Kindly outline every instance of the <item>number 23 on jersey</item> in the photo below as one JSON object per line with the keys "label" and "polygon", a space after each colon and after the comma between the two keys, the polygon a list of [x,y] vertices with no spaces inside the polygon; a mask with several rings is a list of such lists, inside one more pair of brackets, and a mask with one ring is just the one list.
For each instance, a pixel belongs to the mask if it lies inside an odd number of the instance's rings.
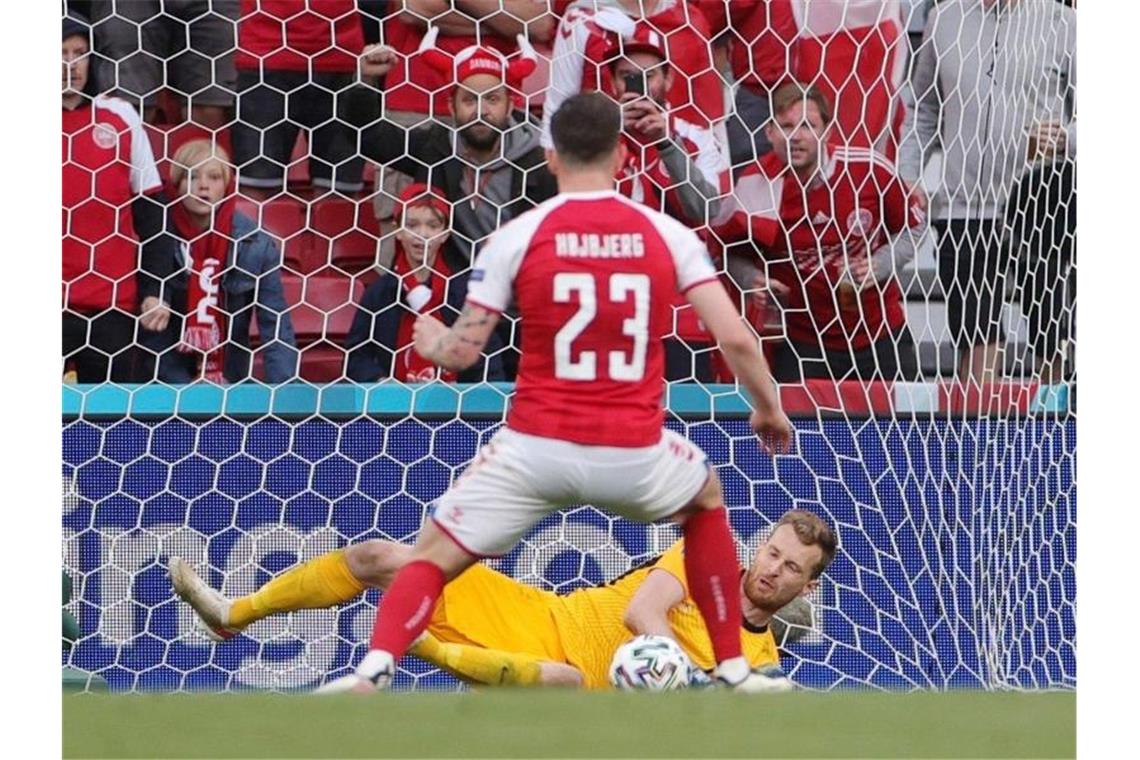
{"label": "number 23 on jersey", "polygon": [[592,381],[598,379],[598,351],[583,349],[574,356],[573,343],[587,331],[613,331],[613,327],[597,322],[599,297],[607,299],[610,304],[633,304],[632,316],[622,320],[620,333],[627,341],[614,332],[612,341],[605,342],[616,346],[621,341],[630,344],[624,348],[608,351],[608,378],[615,381],[638,382],[644,377],[649,334],[650,298],[650,278],[647,274],[621,273],[599,276],[587,273],[564,273],[555,274],[553,281],[553,300],[557,303],[578,302],[578,310],[557,333],[554,340],[555,376],[563,380]]}

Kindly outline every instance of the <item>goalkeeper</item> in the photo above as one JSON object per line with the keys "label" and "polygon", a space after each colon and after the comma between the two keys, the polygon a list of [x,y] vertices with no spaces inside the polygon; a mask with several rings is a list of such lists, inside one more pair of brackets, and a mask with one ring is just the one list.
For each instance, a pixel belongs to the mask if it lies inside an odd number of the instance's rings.
{"label": "goalkeeper", "polygon": [[[609,687],[608,670],[615,649],[634,634],[653,634],[674,637],[698,667],[710,672],[716,664],[707,630],[685,581],[682,541],[678,541],[663,554],[605,585],[580,589],[561,595],[531,587],[483,565],[474,565],[446,586],[425,634],[410,652],[468,682],[488,685]],[[205,583],[186,562],[174,556],[170,561],[170,574],[175,591],[192,606],[213,637],[229,639],[254,622],[275,613],[332,606],[352,600],[369,587],[385,589],[411,552],[411,546],[373,539],[322,555],[277,576],[251,595],[230,601]],[[779,663],[777,644],[770,627],[776,611],[813,591],[836,550],[835,534],[821,518],[802,509],[785,512],[766,542],[757,549],[748,568],[741,570],[742,635],[743,653],[752,668]]]}

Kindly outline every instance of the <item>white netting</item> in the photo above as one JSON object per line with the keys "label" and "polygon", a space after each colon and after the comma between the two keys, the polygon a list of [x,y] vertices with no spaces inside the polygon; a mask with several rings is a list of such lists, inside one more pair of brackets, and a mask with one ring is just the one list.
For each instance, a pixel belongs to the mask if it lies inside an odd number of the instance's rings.
{"label": "white netting", "polygon": [[[798,450],[771,462],[756,449],[723,360],[689,309],[680,309],[667,344],[670,423],[707,450],[723,482],[743,557],[787,508],[805,507],[827,517],[838,532],[841,552],[784,647],[785,667],[805,687],[1074,687],[1075,13],[1056,0],[676,0],[548,2],[505,0],[481,18],[483,3],[455,0],[447,18],[429,19],[431,3],[352,0],[190,2],[94,1],[63,4],[63,341],[64,405],[64,544],[80,638],[63,659],[122,688],[300,688],[349,667],[367,639],[376,592],[353,606],[266,619],[222,647],[205,643],[162,574],[168,556],[186,557],[228,594],[244,594],[295,562],[366,537],[411,541],[427,508],[501,422],[511,386],[515,374],[519,347],[516,320],[508,314],[475,370],[436,383],[408,350],[410,317],[425,309],[450,319],[461,305],[472,254],[497,227],[556,192],[543,152],[544,114],[578,89],[648,90],[627,128],[629,158],[617,178],[620,192],[672,214],[705,237],[728,289],[760,336],[798,430]],[[498,567],[522,581],[562,591],[609,580],[667,548],[674,535],[581,508],[547,519]],[[475,42],[519,62],[517,33],[527,34],[538,64],[504,94],[461,66]],[[403,683],[450,688],[454,681],[413,661]],[[431,21],[444,57],[418,47]],[[416,264],[425,238],[431,267]],[[434,185],[440,199],[407,187]]]}

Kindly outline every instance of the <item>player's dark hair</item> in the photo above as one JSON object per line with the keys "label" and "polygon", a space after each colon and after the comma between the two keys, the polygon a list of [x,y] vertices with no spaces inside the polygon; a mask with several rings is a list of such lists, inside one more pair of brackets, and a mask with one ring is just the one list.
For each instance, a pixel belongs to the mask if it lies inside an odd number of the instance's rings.
{"label": "player's dark hair", "polygon": [[553,115],[551,122],[551,134],[555,150],[562,162],[573,165],[588,165],[596,163],[611,154],[618,144],[622,122],[620,108],[613,99],[602,93],[594,91],[575,95],[566,100]]}
{"label": "player's dark hair", "polygon": [[812,579],[818,579],[834,558],[837,548],[837,541],[833,531],[825,521],[814,513],[800,509],[792,509],[782,515],[774,530],[784,525],[788,525],[792,527],[800,542],[806,546],[818,546],[822,553],[821,559],[812,570],[811,575]]}

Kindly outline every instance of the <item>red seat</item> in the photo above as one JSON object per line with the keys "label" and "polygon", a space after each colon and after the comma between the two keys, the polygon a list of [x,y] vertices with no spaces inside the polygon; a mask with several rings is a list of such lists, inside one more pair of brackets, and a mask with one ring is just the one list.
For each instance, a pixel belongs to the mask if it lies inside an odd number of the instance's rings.
{"label": "red seat", "polygon": [[306,381],[317,383],[327,383],[343,380],[345,376],[346,352],[339,346],[325,341],[303,348],[300,359],[299,376]]}
{"label": "red seat", "polygon": [[316,235],[331,242],[328,261],[346,272],[357,272],[374,266],[379,242],[379,227],[368,201],[354,201],[343,197],[331,196],[313,202],[311,210],[311,228]]}
{"label": "red seat", "polygon": [[356,279],[330,269],[325,269],[304,278],[286,273],[283,277],[286,302],[291,305],[290,314],[299,347],[306,346],[325,339],[341,345],[350,328],[356,309],[356,305],[363,291],[363,284]]}
{"label": "red seat", "polygon": [[298,130],[298,136],[293,148],[287,169],[286,181],[289,188],[296,188],[307,187],[311,185],[311,179],[309,167],[309,146],[305,130]]}

